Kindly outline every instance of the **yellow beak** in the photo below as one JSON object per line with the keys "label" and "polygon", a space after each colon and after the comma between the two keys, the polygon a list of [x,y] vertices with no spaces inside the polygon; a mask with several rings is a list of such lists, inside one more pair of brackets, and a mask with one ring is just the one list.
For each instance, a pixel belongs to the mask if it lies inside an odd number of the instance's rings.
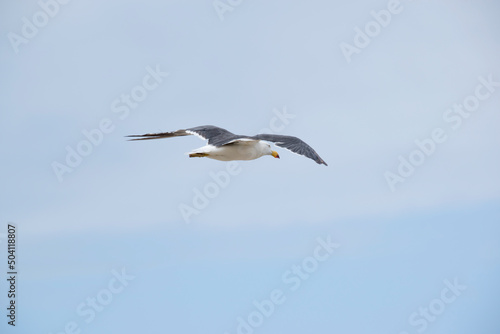
{"label": "yellow beak", "polygon": [[272,151],[272,155],[274,158],[278,158],[279,159],[280,158],[279,154],[275,151]]}

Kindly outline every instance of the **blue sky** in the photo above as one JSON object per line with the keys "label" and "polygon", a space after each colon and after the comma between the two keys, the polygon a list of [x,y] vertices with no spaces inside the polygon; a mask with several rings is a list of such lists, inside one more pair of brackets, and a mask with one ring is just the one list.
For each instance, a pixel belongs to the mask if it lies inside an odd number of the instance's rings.
{"label": "blue sky", "polygon": [[[18,230],[18,333],[128,333],[155,331],[187,333],[424,333],[498,333],[498,280],[500,276],[500,185],[499,171],[500,40],[499,5],[492,1],[359,1],[355,2],[309,1],[94,1],[40,1],[1,4],[0,152],[3,158],[0,197],[0,247],[5,247],[7,223],[14,223]],[[233,164],[206,159],[188,159],[184,153],[205,144],[196,137],[127,143],[125,135],[174,130],[206,124],[218,125],[236,133],[252,134],[264,131],[298,136],[315,148],[329,166],[323,166],[278,148],[280,161],[269,157]],[[5,311],[7,284],[3,279],[0,303]],[[339,246],[330,253],[322,246],[327,239]],[[1,331],[14,331],[2,315]],[[269,314],[255,306],[270,304]]]}

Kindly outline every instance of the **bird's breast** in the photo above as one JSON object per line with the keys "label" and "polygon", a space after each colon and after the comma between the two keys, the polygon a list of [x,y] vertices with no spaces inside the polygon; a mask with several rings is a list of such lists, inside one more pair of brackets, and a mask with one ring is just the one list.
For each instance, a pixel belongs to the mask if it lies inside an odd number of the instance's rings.
{"label": "bird's breast", "polygon": [[230,145],[224,145],[220,147],[214,147],[210,153],[208,157],[214,159],[223,161],[240,160],[253,160],[261,157],[265,155],[264,151],[260,145],[238,144],[232,144]]}

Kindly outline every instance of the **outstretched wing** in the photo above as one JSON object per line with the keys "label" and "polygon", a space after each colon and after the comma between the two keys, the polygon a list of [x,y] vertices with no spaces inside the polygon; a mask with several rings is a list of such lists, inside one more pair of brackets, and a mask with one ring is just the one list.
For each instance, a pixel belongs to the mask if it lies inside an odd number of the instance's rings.
{"label": "outstretched wing", "polygon": [[208,144],[216,146],[220,146],[232,140],[237,136],[230,132],[222,128],[217,127],[215,126],[208,125],[204,126],[201,126],[169,132],[156,133],[152,133],[140,135],[130,135],[126,137],[134,138],[130,140],[144,140],[155,139],[168,138],[182,136],[195,135],[203,139],[208,140]]}
{"label": "outstretched wing", "polygon": [[155,139],[168,138],[174,137],[191,135],[192,134],[186,132],[186,130],[179,130],[172,132],[152,133],[145,134],[141,135],[129,135],[125,137],[134,138],[129,140],[131,140],[131,141]]}
{"label": "outstretched wing", "polygon": [[309,158],[313,160],[319,164],[323,164],[327,167],[327,164],[316,152],[313,148],[303,141],[297,137],[280,135],[268,134],[260,134],[249,138],[255,139],[273,142],[276,146],[284,148],[292,152]]}

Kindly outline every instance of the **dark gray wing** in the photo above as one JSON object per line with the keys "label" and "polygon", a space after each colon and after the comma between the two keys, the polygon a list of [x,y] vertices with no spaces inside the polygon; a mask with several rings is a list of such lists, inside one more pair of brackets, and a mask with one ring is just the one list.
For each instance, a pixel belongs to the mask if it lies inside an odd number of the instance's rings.
{"label": "dark gray wing", "polygon": [[221,146],[230,141],[235,139],[239,137],[228,131],[222,128],[217,127],[215,126],[208,125],[204,126],[201,126],[185,129],[178,130],[173,132],[153,133],[146,134],[142,135],[132,135],[126,136],[134,138],[133,140],[144,140],[166,138],[191,135],[196,135],[203,139],[208,140],[208,144],[216,146]]}
{"label": "dark gray wing", "polygon": [[179,130],[172,132],[152,133],[145,134],[141,135],[129,135],[125,137],[134,138],[129,140],[132,140],[130,141],[143,140],[157,139],[164,138],[169,138],[174,137],[191,135],[192,134],[186,132],[186,130]]}
{"label": "dark gray wing", "polygon": [[273,142],[278,146],[286,149],[292,152],[309,158],[315,161],[319,164],[323,164],[327,167],[327,163],[317,154],[315,150],[306,143],[297,137],[280,135],[268,134],[260,134],[249,138]]}

